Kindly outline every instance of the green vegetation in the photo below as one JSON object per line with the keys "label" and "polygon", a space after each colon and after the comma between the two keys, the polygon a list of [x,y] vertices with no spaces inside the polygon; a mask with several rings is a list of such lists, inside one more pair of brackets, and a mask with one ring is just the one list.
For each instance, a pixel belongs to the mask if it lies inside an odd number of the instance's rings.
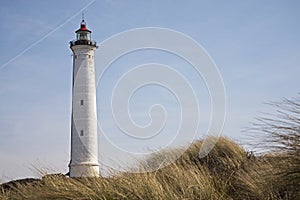
{"label": "green vegetation", "polygon": [[[254,125],[253,130],[258,134],[264,134],[264,140],[270,151],[262,155],[256,156],[252,153],[247,152],[240,146],[228,138],[221,137],[212,151],[205,158],[199,159],[198,152],[202,141],[197,141],[175,162],[168,166],[150,173],[122,173],[113,175],[108,178],[88,178],[74,179],[59,175],[48,175],[39,181],[14,182],[5,184],[0,188],[0,199],[7,199],[244,199],[299,199],[300,193],[300,99],[287,100],[275,105],[278,110],[276,115],[269,118],[260,118],[259,123]],[[160,160],[163,154],[157,154],[148,159],[147,165],[155,166],[155,159]],[[167,151],[172,154],[173,149]]]}

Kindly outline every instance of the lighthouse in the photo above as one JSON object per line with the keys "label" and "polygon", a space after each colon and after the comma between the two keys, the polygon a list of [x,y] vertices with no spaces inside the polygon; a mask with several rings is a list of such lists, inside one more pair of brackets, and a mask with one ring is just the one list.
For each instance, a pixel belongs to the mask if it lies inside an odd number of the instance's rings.
{"label": "lighthouse", "polygon": [[91,31],[87,28],[86,23],[83,18],[80,27],[76,32],[76,39],[70,42],[70,47],[73,53],[73,70],[72,93],[72,103],[71,126],[71,159],[69,165],[69,171],[70,177],[90,177],[99,176],[98,150],[97,135],[97,122],[96,99],[95,77],[94,60],[94,53],[97,48],[97,43],[91,40]]}

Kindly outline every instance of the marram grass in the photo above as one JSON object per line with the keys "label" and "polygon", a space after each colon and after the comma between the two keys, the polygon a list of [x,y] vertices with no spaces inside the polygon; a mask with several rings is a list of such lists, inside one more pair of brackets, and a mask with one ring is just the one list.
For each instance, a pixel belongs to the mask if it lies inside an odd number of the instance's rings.
{"label": "marram grass", "polygon": [[[45,176],[39,181],[20,183],[16,182],[3,185],[0,194],[0,199],[296,199],[300,197],[299,188],[299,163],[294,163],[299,157],[290,156],[287,160],[285,153],[268,154],[263,156],[257,157],[250,155],[234,142],[227,138],[220,138],[215,147],[206,158],[199,159],[198,151],[202,141],[195,142],[176,162],[168,166],[150,173],[122,173],[105,178],[87,178],[75,179],[66,177],[62,175],[49,175]],[[286,178],[287,174],[293,174],[293,179]],[[151,160],[155,159],[155,154]],[[294,184],[289,184],[291,180]]]}

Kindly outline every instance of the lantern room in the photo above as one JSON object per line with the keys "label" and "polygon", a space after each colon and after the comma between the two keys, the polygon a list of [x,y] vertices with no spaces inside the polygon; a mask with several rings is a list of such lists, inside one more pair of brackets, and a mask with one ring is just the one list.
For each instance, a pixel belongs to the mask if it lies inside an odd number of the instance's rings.
{"label": "lantern room", "polygon": [[71,47],[77,45],[87,45],[96,46],[96,42],[91,40],[91,31],[86,27],[86,23],[83,18],[82,22],[81,20],[80,28],[75,32],[76,34],[76,40],[70,42],[70,45]]}
{"label": "lantern room", "polygon": [[80,29],[77,30],[76,33],[77,36],[76,37],[77,40],[91,40],[91,31],[86,28],[86,23],[83,19],[80,25]]}

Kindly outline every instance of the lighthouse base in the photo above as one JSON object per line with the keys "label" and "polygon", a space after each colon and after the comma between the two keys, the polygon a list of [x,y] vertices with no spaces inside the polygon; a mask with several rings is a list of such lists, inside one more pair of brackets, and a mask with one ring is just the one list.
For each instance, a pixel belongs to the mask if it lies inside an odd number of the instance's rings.
{"label": "lighthouse base", "polygon": [[92,163],[84,162],[86,163],[70,164],[69,167],[70,177],[99,177],[99,164],[97,163]]}

